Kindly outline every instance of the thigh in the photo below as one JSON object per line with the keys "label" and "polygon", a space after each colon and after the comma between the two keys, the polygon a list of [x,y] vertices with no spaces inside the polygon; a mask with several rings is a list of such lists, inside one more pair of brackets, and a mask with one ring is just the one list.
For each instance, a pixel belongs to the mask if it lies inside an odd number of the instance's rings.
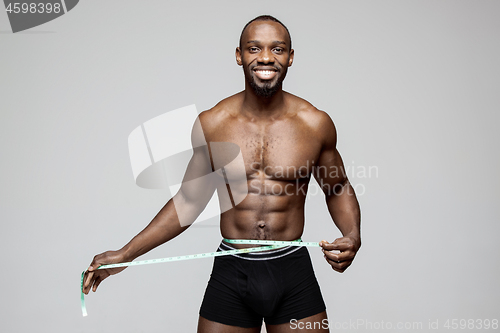
{"label": "thigh", "polygon": [[297,332],[320,333],[329,332],[328,321],[326,311],[298,320],[292,320],[286,323],[277,325],[266,325],[267,333],[286,333]]}
{"label": "thigh", "polygon": [[204,297],[199,312],[200,317],[214,324],[209,325],[204,320],[203,323],[211,327],[216,326],[218,322],[231,327],[236,326],[246,328],[253,328],[262,325],[263,316],[259,314],[247,305],[242,298],[243,293],[239,286],[238,281],[243,279],[237,264],[240,259],[234,257],[228,256],[216,258],[211,276],[206,288]]}
{"label": "thigh", "polygon": [[258,333],[261,331],[261,327],[246,328],[234,326],[227,325],[209,320],[200,316],[199,318],[198,325],[197,333]]}
{"label": "thigh", "polygon": [[[280,269],[285,273],[283,280],[283,296],[278,307],[272,316],[266,316],[265,319],[266,324],[273,325],[289,324],[297,323],[304,318],[311,318],[325,312],[326,308],[319,285],[315,276],[311,261],[307,251],[304,247],[303,249],[286,257],[285,265]],[[328,325],[321,325],[317,323],[315,328]],[[320,321],[327,317],[320,317]],[[291,326],[297,329],[296,325]],[[304,325],[300,323],[300,328]]]}

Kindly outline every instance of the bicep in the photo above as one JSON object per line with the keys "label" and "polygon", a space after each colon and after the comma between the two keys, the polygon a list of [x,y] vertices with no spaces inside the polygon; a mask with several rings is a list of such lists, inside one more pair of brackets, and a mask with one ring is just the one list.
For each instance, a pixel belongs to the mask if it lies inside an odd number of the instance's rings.
{"label": "bicep", "polygon": [[315,178],[325,194],[328,195],[334,193],[337,186],[344,184],[347,180],[343,162],[340,154],[337,149],[337,136],[336,129],[333,122],[326,112],[320,125],[320,130],[322,141],[322,145],[317,165],[313,173]]}
{"label": "bicep", "polygon": [[193,150],[193,154],[188,164],[179,192],[186,200],[191,202],[208,201],[215,190],[215,186],[212,175],[212,169],[209,152],[203,131],[198,117],[195,122],[192,129],[191,138]]}

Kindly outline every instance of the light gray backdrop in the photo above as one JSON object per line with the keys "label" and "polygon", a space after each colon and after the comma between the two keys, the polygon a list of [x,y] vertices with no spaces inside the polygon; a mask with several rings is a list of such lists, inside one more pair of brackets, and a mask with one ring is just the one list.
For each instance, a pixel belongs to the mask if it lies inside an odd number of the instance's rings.
{"label": "light gray backdrop", "polygon": [[[500,319],[498,300],[500,296],[499,205],[498,113],[500,102],[500,1],[485,1],[272,1],[106,1],[84,0],[68,14],[46,24],[18,34],[11,34],[5,11],[0,11],[1,237],[2,257],[0,323],[5,332],[194,332],[199,308],[211,269],[211,259],[130,268],[103,283],[97,293],[87,297],[89,316],[82,319],[79,306],[80,275],[95,254],[122,246],[152,219],[169,198],[165,191],[140,189],[133,183],[126,138],[135,127],[159,114],[195,103],[199,111],[210,108],[220,100],[243,89],[243,75],[233,56],[243,24],[259,14],[271,14],[282,20],[291,31],[296,58],[285,82],[285,90],[304,98],[330,114],[338,129],[338,149],[352,170],[373,166],[371,175],[350,178],[365,189],[361,195],[363,245],[353,265],[343,274],[337,274],[325,263],[319,249],[311,249],[315,270],[326,300],[331,327],[357,322],[344,331],[368,332],[387,323],[421,323],[423,332],[437,320],[441,331],[447,319]],[[153,258],[215,250],[221,238],[214,218],[143,257]],[[305,241],[334,240],[340,235],[329,218],[322,196],[308,198]]]}

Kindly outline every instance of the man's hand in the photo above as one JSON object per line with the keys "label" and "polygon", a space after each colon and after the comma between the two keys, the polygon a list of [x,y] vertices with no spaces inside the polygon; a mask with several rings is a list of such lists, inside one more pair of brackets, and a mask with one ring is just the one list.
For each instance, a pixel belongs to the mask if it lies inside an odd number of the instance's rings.
{"label": "man's hand", "polygon": [[325,239],[318,243],[322,248],[323,253],[326,260],[332,267],[332,269],[342,274],[351,264],[360,246],[360,242],[355,239],[351,237],[343,237],[335,239],[332,243],[328,243]]}
{"label": "man's hand", "polygon": [[106,269],[97,269],[100,265],[111,264],[126,262],[125,258],[120,251],[108,251],[103,253],[102,253],[95,256],[84,276],[83,291],[87,295],[89,293],[91,288],[95,292],[100,283],[105,279],[111,275],[117,274],[125,269],[127,267],[122,267]]}

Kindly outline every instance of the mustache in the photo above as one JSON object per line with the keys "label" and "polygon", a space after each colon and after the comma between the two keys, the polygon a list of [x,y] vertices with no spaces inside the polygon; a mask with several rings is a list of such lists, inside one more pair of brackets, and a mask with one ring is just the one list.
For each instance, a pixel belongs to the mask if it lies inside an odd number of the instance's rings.
{"label": "mustache", "polygon": [[266,65],[260,64],[256,64],[252,66],[251,65],[250,70],[254,70],[257,67],[274,68],[273,69],[277,71],[281,71],[281,67],[274,65]]}

